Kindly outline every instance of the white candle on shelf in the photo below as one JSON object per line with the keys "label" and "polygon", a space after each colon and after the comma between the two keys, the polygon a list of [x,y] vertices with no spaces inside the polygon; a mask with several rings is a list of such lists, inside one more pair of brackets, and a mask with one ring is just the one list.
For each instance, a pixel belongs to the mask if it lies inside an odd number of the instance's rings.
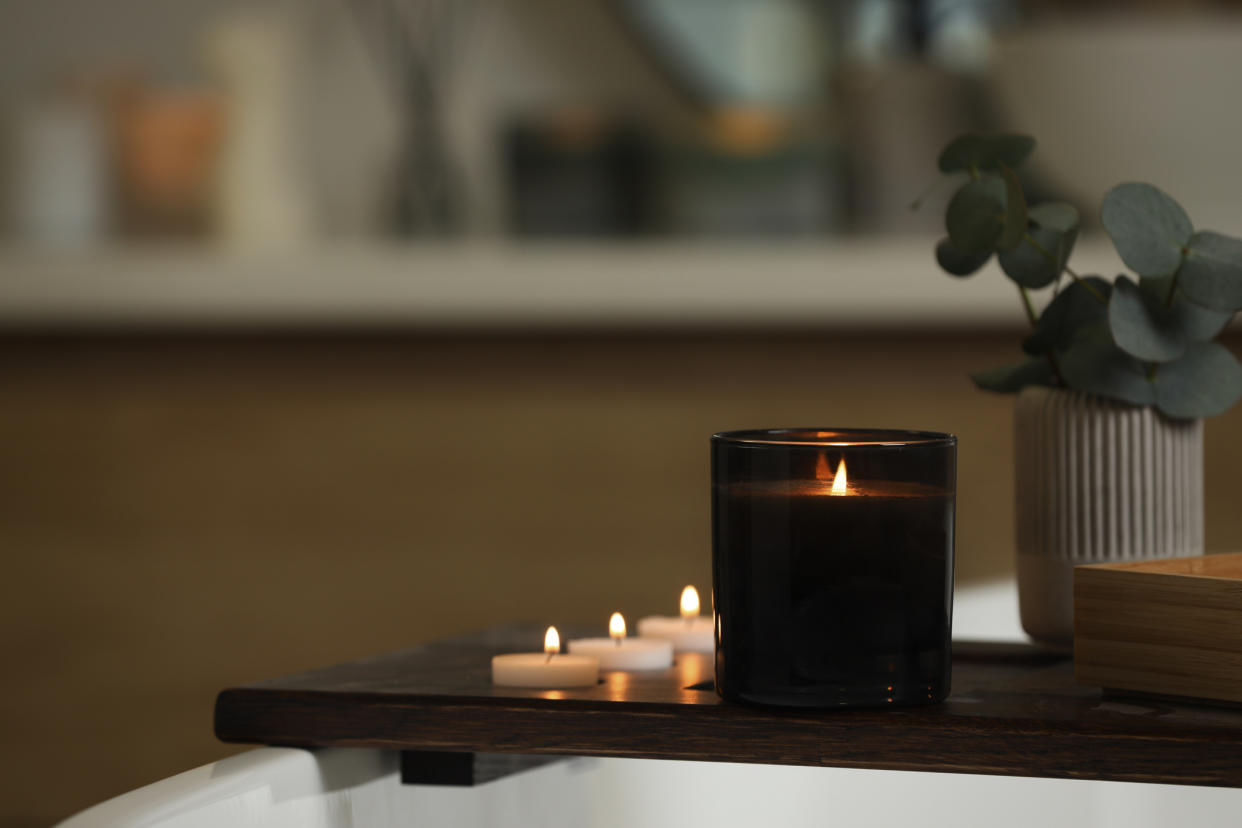
{"label": "white candle on shelf", "polygon": [[599,659],[601,670],[648,670],[668,668],[672,662],[672,643],[666,639],[650,638],[626,638],[626,628],[624,619],[620,613],[613,613],[609,623],[610,638],[571,639],[568,644],[570,653],[593,656]]}
{"label": "white candle on shelf", "polygon": [[549,627],[545,635],[545,652],[496,655],[491,660],[493,684],[506,686],[549,689],[597,685],[599,679],[600,661],[591,655],[564,655],[559,653],[560,644],[559,635],[555,627]]}
{"label": "white candle on shelf", "polygon": [[696,589],[692,586],[686,586],[681,595],[680,617],[653,616],[640,619],[638,626],[640,636],[671,639],[677,652],[690,652],[713,653],[715,644],[714,637],[714,624],[712,619],[700,617],[700,600]]}

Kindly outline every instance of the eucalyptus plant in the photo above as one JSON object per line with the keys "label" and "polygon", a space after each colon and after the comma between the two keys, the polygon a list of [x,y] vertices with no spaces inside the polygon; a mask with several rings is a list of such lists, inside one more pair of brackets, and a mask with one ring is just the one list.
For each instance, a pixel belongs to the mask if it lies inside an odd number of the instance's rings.
{"label": "eucalyptus plant", "polygon": [[[1167,194],[1149,183],[1121,183],[1106,194],[1101,205],[1101,220],[1124,265],[1134,273],[1109,280],[1097,275],[1080,275],[1068,263],[1081,226],[1078,211],[1068,203],[1052,201],[1029,204],[1016,170],[1030,156],[1036,140],[1023,134],[964,135],[951,142],[938,157],[941,172],[966,178],[948,202],[945,215],[947,234],[934,251],[940,267],[956,277],[970,276],[996,255],[1001,270],[1017,287],[1032,329],[1021,345],[1027,359],[971,375],[978,388],[1013,393],[1028,385],[1065,387],[1140,406],[1152,405],[1171,418],[1207,417],[1224,412],[1242,397],[1242,366],[1216,338],[1242,306],[1242,239],[1195,228],[1183,208]],[[1038,313],[1029,291],[1052,286],[1054,296]]]}

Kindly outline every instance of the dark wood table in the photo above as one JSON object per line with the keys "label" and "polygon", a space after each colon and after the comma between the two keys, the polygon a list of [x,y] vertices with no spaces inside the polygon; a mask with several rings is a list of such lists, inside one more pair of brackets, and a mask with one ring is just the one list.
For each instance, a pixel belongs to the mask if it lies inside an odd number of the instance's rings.
{"label": "dark wood table", "polygon": [[627,757],[989,774],[1242,787],[1242,710],[1162,701],[1103,697],[1098,689],[1074,685],[1072,663],[1017,644],[955,643],[952,693],[946,702],[928,707],[829,711],[768,710],[725,703],[713,692],[711,656],[679,655],[673,668],[655,672],[607,673],[596,687],[550,691],[494,687],[490,681],[490,655],[538,648],[544,628],[512,626],[350,663],[224,690],[216,700],[215,731],[223,741],[279,745],[376,747],[403,750],[410,781],[477,782],[507,771],[484,771],[473,757],[486,755]]}

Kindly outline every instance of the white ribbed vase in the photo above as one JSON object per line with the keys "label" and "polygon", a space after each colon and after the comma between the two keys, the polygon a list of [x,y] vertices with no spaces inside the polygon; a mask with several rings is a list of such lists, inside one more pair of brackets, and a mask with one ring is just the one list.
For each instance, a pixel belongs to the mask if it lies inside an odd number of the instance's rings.
{"label": "white ribbed vase", "polygon": [[1170,420],[1150,407],[1134,407],[1079,392],[1042,387],[1026,387],[1016,401],[1016,521],[1020,613],[1024,629],[1035,641],[1059,649],[1073,648],[1072,568],[1081,564],[1203,554],[1203,420]]}

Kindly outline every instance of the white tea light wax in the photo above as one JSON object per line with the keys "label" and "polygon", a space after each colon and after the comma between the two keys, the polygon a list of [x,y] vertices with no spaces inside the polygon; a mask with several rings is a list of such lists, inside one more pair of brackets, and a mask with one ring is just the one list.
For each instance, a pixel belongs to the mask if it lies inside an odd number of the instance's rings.
{"label": "white tea light wax", "polygon": [[570,653],[597,657],[602,670],[651,670],[667,668],[672,664],[672,642],[666,639],[650,638],[627,638],[624,618],[618,613],[613,613],[609,624],[610,638],[571,639],[568,644]]}
{"label": "white tea light wax", "polygon": [[715,645],[714,634],[714,624],[712,619],[700,617],[700,600],[696,589],[692,586],[686,586],[682,593],[680,617],[656,616],[647,617],[639,620],[638,626],[639,636],[670,639],[676,652],[713,653]]}
{"label": "white tea light wax", "polygon": [[600,661],[591,655],[559,654],[559,635],[555,627],[549,627],[545,635],[545,652],[508,654],[492,656],[492,684],[504,686],[551,689],[597,685],[599,679]]}

